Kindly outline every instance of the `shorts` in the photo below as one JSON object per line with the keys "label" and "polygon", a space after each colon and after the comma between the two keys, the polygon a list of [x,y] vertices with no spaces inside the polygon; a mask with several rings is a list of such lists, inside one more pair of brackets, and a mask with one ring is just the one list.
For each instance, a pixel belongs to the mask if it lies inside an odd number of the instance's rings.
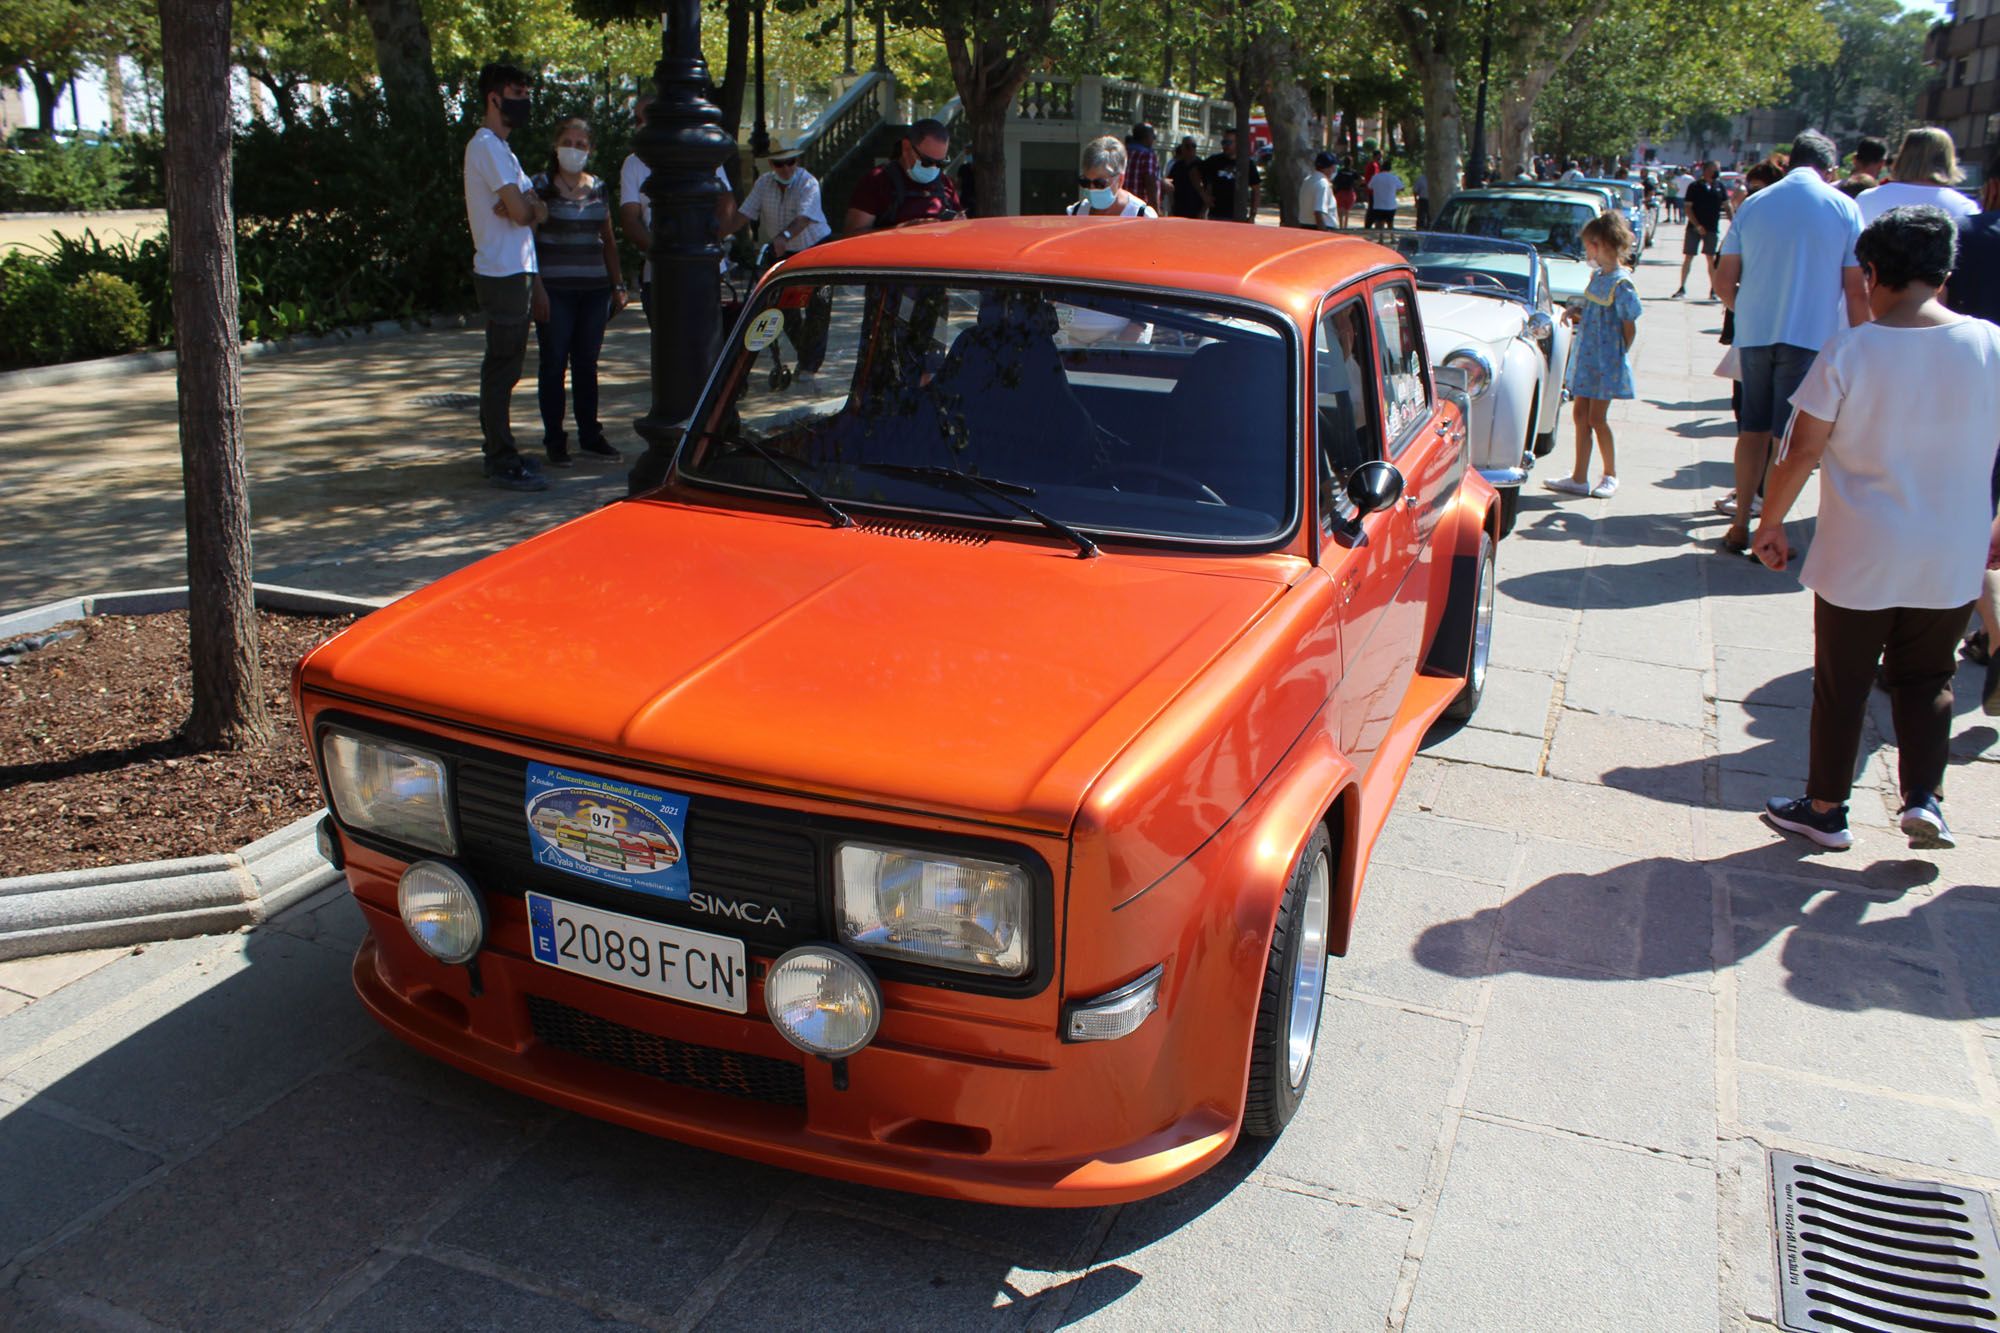
{"label": "shorts", "polygon": [[1683,248],[1683,256],[1693,256],[1704,251],[1711,257],[1717,257],[1719,253],[1719,227],[1704,235],[1698,231],[1690,220],[1684,235]]}
{"label": "shorts", "polygon": [[1803,381],[1817,355],[1814,350],[1782,343],[1755,347],[1738,347],[1743,394],[1738,429],[1744,433],[1770,433],[1781,437],[1789,425],[1792,409],[1790,400]]}

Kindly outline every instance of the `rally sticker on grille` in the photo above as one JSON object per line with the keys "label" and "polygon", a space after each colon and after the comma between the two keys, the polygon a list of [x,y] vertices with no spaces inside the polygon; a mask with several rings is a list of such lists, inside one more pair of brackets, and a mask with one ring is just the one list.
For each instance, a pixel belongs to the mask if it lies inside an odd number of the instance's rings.
{"label": "rally sticker on grille", "polygon": [[540,865],[604,883],[683,901],[690,896],[690,884],[683,850],[687,797],[532,762],[527,769],[526,814],[535,860]]}

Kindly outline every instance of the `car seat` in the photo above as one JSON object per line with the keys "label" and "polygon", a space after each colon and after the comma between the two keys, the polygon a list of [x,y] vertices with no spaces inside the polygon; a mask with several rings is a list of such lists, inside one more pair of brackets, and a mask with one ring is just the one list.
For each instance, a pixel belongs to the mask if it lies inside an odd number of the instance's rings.
{"label": "car seat", "polygon": [[1097,459],[1095,424],[1069,384],[1054,337],[1058,324],[1053,305],[1032,292],[1000,291],[985,294],[976,322],[957,337],[930,388],[955,464],[993,477],[1028,482],[1072,483],[1091,469]]}
{"label": "car seat", "polygon": [[1168,399],[1167,419],[1174,425],[1161,450],[1161,465],[1205,484],[1232,506],[1259,511],[1277,518],[1285,512],[1289,478],[1289,396],[1285,382],[1283,345],[1277,339],[1244,337],[1221,339],[1198,348]]}

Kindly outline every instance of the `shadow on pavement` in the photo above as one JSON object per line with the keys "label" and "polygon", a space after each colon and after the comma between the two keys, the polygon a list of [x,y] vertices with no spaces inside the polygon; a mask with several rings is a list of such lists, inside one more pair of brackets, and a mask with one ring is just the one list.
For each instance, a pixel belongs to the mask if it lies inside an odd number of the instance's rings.
{"label": "shadow on pavement", "polygon": [[[1245,1143],[1209,1174],[1168,1195],[1115,1209],[1039,1210],[968,1204],[830,1182],[680,1145],[560,1111],[452,1071],[379,1033],[352,992],[348,974],[359,918],[344,894],[301,921],[236,939],[179,940],[115,962],[0,1022],[0,1328],[135,1327],[278,1328],[301,1322],[338,1329],[620,1329],[665,1321],[763,1329],[1019,1325],[1061,1303],[1065,1322],[1119,1303],[1145,1280],[1124,1258],[1196,1221],[1245,1183],[1269,1145]],[[151,986],[168,990],[126,1021],[115,1011]]]}

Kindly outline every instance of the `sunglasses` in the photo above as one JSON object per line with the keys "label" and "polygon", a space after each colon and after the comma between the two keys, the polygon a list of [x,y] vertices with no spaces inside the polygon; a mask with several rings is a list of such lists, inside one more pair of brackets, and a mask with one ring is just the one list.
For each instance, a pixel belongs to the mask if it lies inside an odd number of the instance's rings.
{"label": "sunglasses", "polygon": [[1078,183],[1085,188],[1096,189],[1112,188],[1114,182],[1107,178],[1094,178],[1086,176],[1079,176]]}
{"label": "sunglasses", "polygon": [[920,165],[942,168],[948,162],[948,156],[932,157],[917,149],[912,145],[913,151]]}

